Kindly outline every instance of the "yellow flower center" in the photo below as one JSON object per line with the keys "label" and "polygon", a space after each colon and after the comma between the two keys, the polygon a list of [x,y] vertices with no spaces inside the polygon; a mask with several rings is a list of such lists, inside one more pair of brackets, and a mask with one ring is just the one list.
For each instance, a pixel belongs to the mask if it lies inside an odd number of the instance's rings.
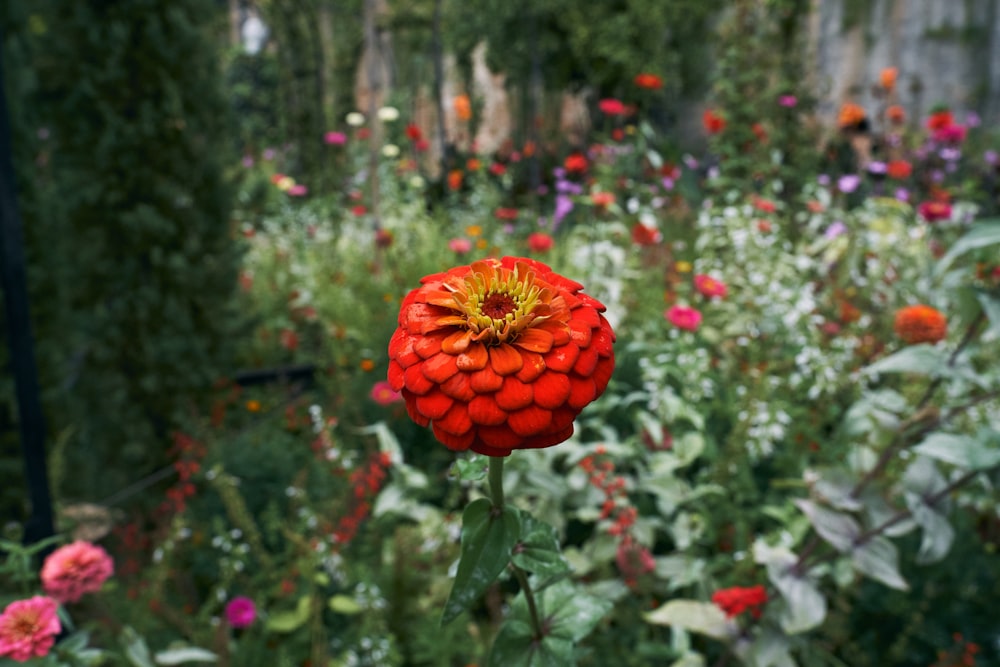
{"label": "yellow flower center", "polygon": [[543,281],[537,279],[535,272],[520,262],[512,270],[498,266],[488,261],[480,261],[471,265],[472,271],[463,278],[450,285],[457,308],[464,316],[465,324],[472,334],[472,339],[488,344],[497,344],[511,341],[521,332],[534,324],[547,319],[551,316],[550,304],[555,291]]}

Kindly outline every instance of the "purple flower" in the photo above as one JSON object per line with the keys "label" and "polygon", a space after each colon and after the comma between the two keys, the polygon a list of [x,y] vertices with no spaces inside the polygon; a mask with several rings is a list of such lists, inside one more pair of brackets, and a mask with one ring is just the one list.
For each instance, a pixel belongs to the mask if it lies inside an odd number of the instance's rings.
{"label": "purple flower", "polygon": [[973,128],[977,127],[981,125],[981,118],[977,113],[973,111],[969,111],[966,115],[966,126]]}
{"label": "purple flower", "polygon": [[997,165],[999,157],[997,151],[991,149],[986,151],[983,156],[984,161],[988,164],[993,165]]}
{"label": "purple flower", "polygon": [[961,157],[961,152],[959,149],[951,147],[945,147],[947,148],[942,148],[939,152],[940,157],[944,160],[950,162],[958,161]]}
{"label": "purple flower", "polygon": [[553,227],[558,226],[565,217],[574,207],[572,199],[568,196],[564,194],[560,194],[556,196],[555,205],[555,210],[552,217],[553,221]]}
{"label": "purple flower", "polygon": [[887,172],[887,167],[886,163],[879,161],[874,161],[868,164],[867,169],[870,174],[877,175],[885,175]]}
{"label": "purple flower", "polygon": [[851,193],[855,191],[860,184],[860,176],[853,174],[848,174],[840,177],[837,182],[837,186],[840,191],[846,193]]}
{"label": "purple flower", "polygon": [[664,189],[669,191],[673,189],[675,185],[674,179],[668,177],[664,177],[661,182]]}
{"label": "purple flower", "polygon": [[250,168],[254,166],[254,158],[250,155],[244,155],[241,161],[242,166],[246,168]]}
{"label": "purple flower", "polygon": [[276,153],[273,148],[268,148],[263,151],[262,156],[264,160],[269,161],[274,159]]}
{"label": "purple flower", "polygon": [[817,183],[823,186],[829,185],[831,181],[829,175],[825,174],[821,174],[817,176]]}
{"label": "purple flower", "polygon": [[255,604],[250,598],[243,596],[238,596],[229,601],[224,610],[225,616],[228,622],[233,628],[240,629],[250,626],[256,619],[257,612]]}
{"label": "purple flower", "polygon": [[781,95],[778,100],[779,105],[786,108],[794,108],[797,104],[797,98],[793,95]]}
{"label": "purple flower", "polygon": [[910,198],[910,192],[905,188],[899,187],[895,192],[895,198],[900,201],[904,202],[908,202]]}
{"label": "purple flower", "polygon": [[682,159],[684,163],[688,168],[693,170],[697,169],[699,165],[698,160],[689,154],[685,154]]}
{"label": "purple flower", "polygon": [[842,221],[836,220],[824,231],[824,239],[831,240],[847,232],[847,226]]}

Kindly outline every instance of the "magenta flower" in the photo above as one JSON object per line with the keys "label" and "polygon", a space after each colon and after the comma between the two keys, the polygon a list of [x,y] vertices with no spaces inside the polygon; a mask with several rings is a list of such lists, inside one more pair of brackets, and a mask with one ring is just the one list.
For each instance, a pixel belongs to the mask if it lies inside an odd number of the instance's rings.
{"label": "magenta flower", "polygon": [[237,596],[229,601],[224,610],[225,616],[230,626],[237,629],[249,627],[256,620],[257,612],[255,604],[250,598],[243,596]]}
{"label": "magenta flower", "polygon": [[797,100],[796,96],[792,95],[781,95],[778,100],[779,105],[786,108],[794,108],[797,104]]}
{"label": "magenta flower", "polygon": [[304,196],[308,193],[308,189],[306,185],[300,184],[296,184],[287,189],[287,195],[299,197]]}
{"label": "magenta flower", "polygon": [[470,252],[472,248],[472,243],[469,239],[461,238],[454,238],[449,241],[448,245],[449,249],[458,254],[464,254]]}
{"label": "magenta flower", "polygon": [[344,145],[347,140],[347,136],[341,132],[330,131],[325,133],[324,138],[324,142],[329,145]]}
{"label": "magenta flower", "polygon": [[401,393],[394,390],[388,381],[379,381],[374,384],[369,394],[370,398],[380,405],[385,406],[395,403],[402,400]]}
{"label": "magenta flower", "polygon": [[696,331],[700,325],[702,318],[702,314],[697,310],[687,306],[673,305],[663,314],[669,322],[678,328],[689,331]]}
{"label": "magenta flower", "polygon": [[17,662],[26,662],[35,657],[43,657],[47,655],[54,644],[55,638],[61,631],[61,626],[57,615],[58,603],[51,598],[43,596],[35,596],[29,599],[21,600],[10,603],[0,615],[0,656],[6,656]]}

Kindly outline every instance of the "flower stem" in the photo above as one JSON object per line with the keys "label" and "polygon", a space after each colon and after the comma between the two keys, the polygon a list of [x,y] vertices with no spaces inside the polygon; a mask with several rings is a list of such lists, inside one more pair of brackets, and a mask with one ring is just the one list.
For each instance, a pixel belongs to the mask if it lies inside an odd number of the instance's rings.
{"label": "flower stem", "polygon": [[503,510],[505,502],[503,486],[503,477],[504,457],[490,457],[490,462],[488,468],[488,477],[490,494],[493,505],[496,510]]}

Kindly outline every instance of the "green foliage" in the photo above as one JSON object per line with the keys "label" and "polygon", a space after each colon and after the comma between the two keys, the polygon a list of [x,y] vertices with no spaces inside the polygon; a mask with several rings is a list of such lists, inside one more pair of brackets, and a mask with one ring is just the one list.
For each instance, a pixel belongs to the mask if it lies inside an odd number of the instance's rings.
{"label": "green foliage", "polygon": [[236,259],[228,222],[230,193],[221,173],[228,150],[225,107],[208,30],[217,13],[202,2],[136,0],[122,3],[31,3],[33,59],[30,65],[39,83],[32,96],[19,101],[33,107],[35,121],[48,132],[45,162],[37,161],[31,180],[39,185],[25,208],[32,274],[33,304],[48,412],[54,433],[71,424],[74,429],[65,464],[78,473],[65,478],[64,495],[98,499],[164,461],[164,439],[181,414],[230,367],[224,342],[233,321],[227,305],[235,277]]}

